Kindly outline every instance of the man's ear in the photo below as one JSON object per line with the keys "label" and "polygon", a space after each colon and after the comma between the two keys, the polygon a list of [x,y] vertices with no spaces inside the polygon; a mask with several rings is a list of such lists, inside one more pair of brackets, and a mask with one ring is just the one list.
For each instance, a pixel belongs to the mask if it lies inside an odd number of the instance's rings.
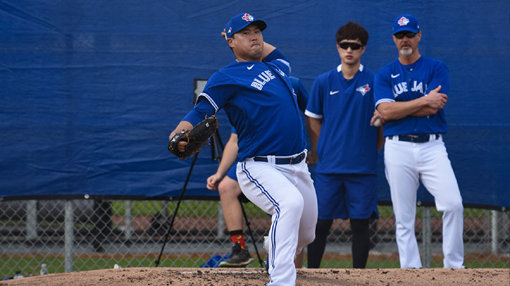
{"label": "man's ear", "polygon": [[232,37],[230,38],[228,38],[226,39],[229,46],[231,47],[233,41]]}
{"label": "man's ear", "polygon": [[341,49],[338,43],[337,42],[336,46],[339,57],[340,55],[340,51]]}

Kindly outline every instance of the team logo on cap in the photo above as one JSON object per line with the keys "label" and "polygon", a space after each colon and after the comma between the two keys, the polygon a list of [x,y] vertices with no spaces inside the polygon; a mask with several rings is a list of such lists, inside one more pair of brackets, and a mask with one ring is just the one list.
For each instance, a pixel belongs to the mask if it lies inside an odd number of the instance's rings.
{"label": "team logo on cap", "polygon": [[228,31],[228,33],[229,35],[232,31],[232,27],[230,27]]}
{"label": "team logo on cap", "polygon": [[248,22],[254,21],[253,20],[253,16],[249,15],[251,14],[245,13],[242,17],[242,19]]}
{"label": "team logo on cap", "polygon": [[408,18],[404,17],[403,17],[398,20],[398,24],[401,26],[403,26],[407,25],[410,21]]}
{"label": "team logo on cap", "polygon": [[356,91],[360,92],[363,96],[368,92],[369,92],[371,88],[370,88],[369,84],[364,84],[366,85],[361,86],[356,89]]}

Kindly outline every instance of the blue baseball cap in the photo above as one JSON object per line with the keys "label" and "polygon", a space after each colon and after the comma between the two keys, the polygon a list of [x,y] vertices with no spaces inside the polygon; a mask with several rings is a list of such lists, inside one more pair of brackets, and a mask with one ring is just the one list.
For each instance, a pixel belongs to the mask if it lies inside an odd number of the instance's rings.
{"label": "blue baseball cap", "polygon": [[414,33],[418,33],[420,29],[419,26],[418,22],[415,17],[409,14],[403,14],[395,19],[393,23],[393,34],[395,34],[402,31],[409,31]]}
{"label": "blue baseball cap", "polygon": [[251,24],[255,24],[262,32],[267,26],[264,21],[255,19],[251,14],[247,13],[240,13],[229,20],[225,26],[226,38],[229,38],[234,34],[240,31],[246,27]]}

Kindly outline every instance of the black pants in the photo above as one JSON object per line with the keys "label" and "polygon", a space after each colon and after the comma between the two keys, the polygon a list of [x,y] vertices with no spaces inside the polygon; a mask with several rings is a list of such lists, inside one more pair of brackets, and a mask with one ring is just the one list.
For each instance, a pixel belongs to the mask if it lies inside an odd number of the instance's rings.
{"label": "black pants", "polygon": [[[353,268],[365,268],[367,262],[370,246],[369,219],[351,219],[350,223],[352,234],[352,246]],[[308,247],[308,268],[319,268],[324,252],[330,228],[332,224],[333,220],[318,220],[316,227],[315,239]]]}
{"label": "black pants", "polygon": [[93,246],[96,251],[100,252],[104,251],[103,247],[103,243],[110,234],[112,230],[112,205],[110,201],[100,200],[95,200],[93,208],[93,215],[92,217],[93,227],[91,231],[94,236],[92,242]]}

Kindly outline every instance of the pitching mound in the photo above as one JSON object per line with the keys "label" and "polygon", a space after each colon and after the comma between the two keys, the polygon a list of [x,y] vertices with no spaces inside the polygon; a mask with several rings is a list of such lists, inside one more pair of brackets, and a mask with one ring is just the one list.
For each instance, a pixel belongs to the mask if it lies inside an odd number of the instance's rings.
{"label": "pitching mound", "polygon": [[[53,286],[84,285],[106,285],[110,286],[121,285],[212,285],[264,285],[268,280],[267,274],[259,268],[236,269],[199,268],[122,268],[79,272],[52,274],[42,276],[30,277],[0,282],[0,285],[49,285]],[[448,269],[430,268],[428,269],[366,269],[362,270],[348,269],[298,269],[297,285],[421,285],[425,286],[442,285],[460,285],[465,286],[473,285],[510,286],[510,269]]]}

